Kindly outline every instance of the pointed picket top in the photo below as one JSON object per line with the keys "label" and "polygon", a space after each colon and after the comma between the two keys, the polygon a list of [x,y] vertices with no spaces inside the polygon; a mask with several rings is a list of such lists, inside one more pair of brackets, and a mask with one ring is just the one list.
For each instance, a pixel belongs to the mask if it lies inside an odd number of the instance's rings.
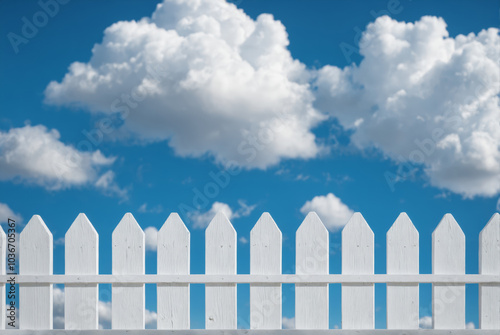
{"label": "pointed picket top", "polygon": [[[262,274],[269,275],[282,273],[282,235],[279,229],[269,213],[265,212],[261,216],[251,231],[250,236],[250,274]],[[281,284],[262,285],[258,284],[250,284],[250,329],[280,329],[282,320]]]}
{"label": "pointed picket top", "polygon": [[[52,274],[53,262],[52,256],[53,246],[53,238],[52,234],[42,219],[39,215],[34,215],[24,228],[20,235],[19,247],[21,260],[20,263],[20,274]],[[22,257],[29,258],[31,260],[23,260]]]}
{"label": "pointed picket top", "polygon": [[386,237],[387,239],[387,273],[396,274],[419,274],[419,233],[406,213],[402,212],[398,217],[388,232]]}
{"label": "pointed picket top", "polygon": [[[190,273],[190,233],[177,213],[171,213],[161,228],[158,233],[157,248],[157,274],[172,274],[174,275]],[[190,329],[190,293],[189,284],[172,285],[168,284],[157,284],[157,314],[158,312],[157,325],[157,329]]]}
{"label": "pointed picket top", "polygon": [[[93,275],[98,274],[99,262],[99,236],[85,214],[80,213],[66,233],[65,238],[65,273],[70,275],[75,274],[86,274]],[[85,284],[83,285],[69,285],[65,287],[65,301],[64,305],[65,321],[65,329],[98,329],[98,284]]]}
{"label": "pointed picket top", "polygon": [[206,230],[206,268],[207,274],[236,274],[236,257],[237,235],[235,230],[228,218],[223,212],[218,212],[212,220]]}
{"label": "pointed picket top", "polygon": [[465,235],[457,222],[451,214],[445,214],[437,227],[432,234],[433,259],[432,266],[434,274],[450,274],[465,273]]}
{"label": "pointed picket top", "polygon": [[352,233],[356,234],[360,231],[361,231],[370,235],[374,236],[374,234],[372,230],[360,212],[355,212],[344,227],[342,231],[342,235],[347,234],[351,234],[351,231],[355,231]]}
{"label": "pointed picket top", "polygon": [[32,235],[39,236],[41,240],[42,239],[52,239],[52,234],[44,222],[42,218],[38,215],[33,215],[33,216],[25,227],[21,233],[22,236]]}
{"label": "pointed picket top", "polygon": [[[373,232],[366,221],[360,213],[354,213],[342,231],[342,274],[356,275],[361,274],[374,274],[374,236]],[[342,285],[342,328],[347,329],[374,329],[374,317],[375,313],[374,302],[374,284],[361,284],[359,285]]]}
{"label": "pointed picket top", "polygon": [[113,274],[144,274],[145,270],[145,234],[131,213],[126,213],[112,234],[112,238],[113,252],[112,256],[113,260],[112,269]]}
{"label": "pointed picket top", "polygon": [[221,212],[216,213],[215,217],[212,219],[206,230],[206,233],[215,233],[215,231],[219,231],[224,232],[231,234],[236,234],[234,228],[224,212],[220,211]]}
{"label": "pointed picket top", "polygon": [[360,212],[355,212],[342,231],[342,274],[373,274],[374,268],[374,233]]}
{"label": "pointed picket top", "polygon": [[315,212],[309,212],[308,214],[296,232],[296,274],[329,274],[329,232]]}
{"label": "pointed picket top", "polygon": [[177,213],[171,213],[161,228],[158,232],[157,255],[158,255],[157,272],[159,274],[189,274],[190,270],[190,233],[189,231],[180,217]]}
{"label": "pointed picket top", "polygon": [[479,255],[480,259],[479,266],[479,274],[500,274],[500,213],[495,213],[490,219],[479,235],[480,243],[480,250]]}
{"label": "pointed picket top", "polygon": [[[51,233],[40,216],[34,215],[20,234],[19,245],[20,274],[25,275],[52,275],[53,269],[53,238]],[[53,323],[53,291],[52,284],[36,284],[27,286],[23,285],[19,285],[19,304],[22,308],[24,317],[20,318],[19,323],[19,329],[52,329]]]}
{"label": "pointed picket top", "polygon": [[160,227],[159,233],[165,231],[167,231],[171,233],[176,233],[185,234],[189,235],[190,233],[186,226],[178,214],[178,213],[173,212],[175,213],[171,213],[161,228]]}
{"label": "pointed picket top", "polygon": [[[401,213],[387,233],[387,274],[419,274],[419,234],[415,227],[406,213]],[[419,289],[418,284],[397,285],[391,284],[387,284],[386,302],[387,306],[386,310],[387,329],[418,329],[419,325]]]}
{"label": "pointed picket top", "polygon": [[[230,222],[224,213],[218,212],[212,220],[205,232],[206,236],[205,259],[206,274],[236,274],[237,270],[237,234]],[[226,284],[224,285],[205,285],[205,329],[237,329],[236,284]]]}
{"label": "pointed picket top", "polygon": [[85,214],[80,213],[66,233],[65,238],[65,249],[66,253],[65,262],[65,270],[67,274],[98,274],[98,255],[99,237],[97,232]]}
{"label": "pointed picket top", "polygon": [[282,234],[275,222],[269,213],[265,212],[261,216],[251,231],[250,236],[250,246],[251,250],[250,261],[250,270],[252,274],[281,274],[282,264],[281,265],[282,247]]}
{"label": "pointed picket top", "polygon": [[299,227],[297,231],[297,235],[302,230],[314,231],[316,233],[325,233],[329,234],[327,229],[319,217],[316,212],[309,212]]}

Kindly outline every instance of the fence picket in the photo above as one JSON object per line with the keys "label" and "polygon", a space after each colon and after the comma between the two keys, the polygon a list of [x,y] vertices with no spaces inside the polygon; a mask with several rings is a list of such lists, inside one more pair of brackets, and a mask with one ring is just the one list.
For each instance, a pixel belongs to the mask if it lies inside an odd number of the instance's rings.
{"label": "fence picket", "polygon": [[328,329],[329,325],[329,288],[327,284],[306,284],[308,275],[319,274],[329,274],[329,235],[328,231],[315,212],[310,212],[306,217],[296,233],[296,274],[303,275],[304,284],[295,284],[295,325],[297,329]]}
{"label": "fence picket", "polygon": [[[237,269],[236,258],[237,253],[236,246],[236,232],[224,213],[219,211],[213,219],[206,230],[206,274],[236,274]],[[206,319],[205,321],[206,329],[237,329],[236,284],[206,284]]]}
{"label": "fence picket", "polygon": [[[485,228],[481,231],[479,239],[479,274],[500,275],[500,216],[497,212],[491,218]],[[479,325],[481,329],[500,329],[500,285],[489,285],[481,284],[479,287],[479,299],[480,303],[479,310]]]}
{"label": "fence picket", "polygon": [[[65,235],[65,270],[66,274],[98,274],[99,262],[99,236],[85,214],[81,213],[75,220]],[[65,286],[65,329],[98,329],[98,284],[69,284]]]}
{"label": "fence picket", "polygon": [[[250,274],[256,274],[269,275],[282,273],[282,236],[281,232],[272,218],[269,213],[263,213],[256,224],[251,231],[250,236]],[[281,329],[282,317],[281,284],[272,284],[266,285],[250,284],[250,329]]]}
{"label": "fence picket", "polygon": [[[419,274],[419,234],[410,219],[406,213],[401,213],[387,234],[387,274]],[[418,284],[399,285],[397,284],[387,284],[387,329],[419,329],[419,288]]]}
{"label": "fence picket", "polygon": [[[465,235],[456,221],[451,214],[446,214],[432,234],[432,262],[433,274],[465,274]],[[465,329],[465,285],[461,284],[433,284],[432,296],[433,312],[433,329]]]}
{"label": "fence picket", "polygon": [[[145,274],[145,237],[144,233],[131,213],[127,212],[113,232],[112,237],[112,273],[116,275],[133,274]],[[112,291],[112,329],[144,329],[145,325],[145,288],[144,284],[113,284]]]}
{"label": "fence picket", "polygon": [[[7,244],[6,235],[4,231],[0,225],[0,274],[5,276],[6,272],[6,259],[7,253],[6,251],[8,246]],[[6,298],[5,283],[1,283],[3,284],[0,284],[0,301],[5,302]],[[0,329],[5,329],[6,322],[6,318],[1,316],[0,321]],[[9,228],[7,225],[7,232]],[[8,271],[11,272],[15,272],[13,271]],[[9,307],[8,305],[7,308]]]}
{"label": "fence picket", "polygon": [[[360,213],[354,213],[342,232],[342,274],[374,274],[374,236],[373,232],[363,217]],[[342,284],[342,329],[374,329],[374,284]]]}
{"label": "fence picket", "polygon": [[[158,239],[157,258],[158,256],[157,271],[158,274],[190,274],[190,234],[183,222],[177,213],[172,213],[168,218],[158,233]],[[190,313],[189,306],[190,288],[189,284],[158,284],[157,289],[157,310],[158,314],[157,329],[190,329]]]}
{"label": "fence picket", "polygon": [[[34,215],[24,228],[20,235],[19,246],[20,268],[20,274],[25,275],[52,275],[53,271],[53,238],[51,233],[40,216]],[[36,284],[24,285],[20,284],[19,301],[20,314],[19,317],[19,329],[53,329],[53,284]]]}

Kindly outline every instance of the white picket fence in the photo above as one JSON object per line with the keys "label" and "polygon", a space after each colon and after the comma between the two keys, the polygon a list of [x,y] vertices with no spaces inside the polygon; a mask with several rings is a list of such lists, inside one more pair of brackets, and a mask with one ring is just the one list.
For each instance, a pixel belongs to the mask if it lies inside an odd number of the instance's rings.
{"label": "white picket fence", "polygon": [[[402,213],[387,234],[387,274],[374,274],[374,234],[360,213],[354,214],[342,232],[342,274],[329,274],[329,232],[315,213],[309,213],[296,233],[296,274],[282,274],[282,234],[269,214],[264,212],[250,233],[250,274],[237,274],[237,234],[224,213],[217,214],[206,230],[206,274],[190,275],[190,234],[179,216],[173,212],[158,233],[157,274],[145,275],[145,235],[133,216],[127,213],[112,234],[112,275],[99,275],[99,235],[83,213],[78,216],[65,236],[65,275],[53,275],[53,246],[52,235],[40,216],[34,215],[19,236],[20,273],[16,278],[19,286],[20,330],[4,330],[0,333],[31,334],[100,334],[124,329],[129,334],[171,333],[180,334],[401,334],[500,334],[500,214],[495,214],[480,234],[479,249],[479,274],[465,274],[465,236],[452,215],[446,214],[432,235],[432,274],[419,274],[419,234],[406,214]],[[190,283],[205,283],[205,330],[190,330]],[[479,330],[465,330],[465,285],[469,283],[479,283]],[[98,330],[98,284],[112,283],[112,330]],[[419,283],[432,283],[433,319],[434,330],[419,330]],[[295,321],[297,330],[282,330],[282,283],[295,283]],[[250,330],[237,330],[237,287],[238,283],[250,283]],[[374,283],[387,283],[387,330],[375,330]],[[342,330],[329,330],[329,286],[332,282],[342,284],[341,312]],[[157,284],[157,330],[145,330],[145,287],[147,283]],[[65,284],[65,330],[53,330],[53,284]],[[2,229],[0,239],[2,282],[6,283],[6,238]],[[5,301],[5,283],[1,295]],[[1,328],[5,329],[5,320],[1,319]]]}

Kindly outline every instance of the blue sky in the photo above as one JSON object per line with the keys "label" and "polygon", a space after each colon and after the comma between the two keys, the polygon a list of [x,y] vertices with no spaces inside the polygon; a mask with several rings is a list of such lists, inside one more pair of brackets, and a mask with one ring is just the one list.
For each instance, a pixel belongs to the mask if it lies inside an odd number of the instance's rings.
{"label": "blue sky", "polygon": [[[44,20],[38,1],[1,1],[0,98],[3,103],[0,119],[0,222],[13,215],[25,224],[33,214],[40,214],[59,242],[80,211],[86,213],[100,235],[100,273],[111,273],[111,233],[125,212],[132,212],[142,228],[160,228],[170,212],[179,212],[192,234],[191,273],[204,273],[204,227],[215,210],[225,210],[240,237],[249,240],[249,232],[263,211],[270,212],[283,234],[283,272],[294,273],[295,232],[308,210],[316,210],[331,232],[330,273],[340,273],[340,230],[352,212],[361,212],[375,233],[375,273],[385,273],[385,234],[400,212],[407,212],[420,233],[420,272],[431,273],[431,234],[445,213],[452,213],[465,233],[467,246],[466,273],[478,273],[478,234],[495,211],[500,190],[500,157],[498,31],[498,1],[312,1],[233,1],[241,11],[220,1],[208,1],[199,8],[189,1],[168,2],[157,10],[157,1],[73,1],[63,4],[34,31],[22,31],[26,21]],[[203,287],[192,286],[192,328],[203,328]],[[207,197],[206,186],[233,161],[239,169],[226,185]],[[238,291],[239,326],[248,328],[248,285],[241,285]],[[331,286],[330,328],[340,324],[340,285]],[[376,328],[385,328],[385,286],[376,286]],[[477,325],[477,286],[467,287],[467,321]],[[238,246],[238,273],[249,273],[249,244],[242,239]],[[284,285],[283,317],[294,318],[293,286]],[[420,317],[431,315],[430,285],[421,285]],[[64,273],[64,247],[61,242],[54,247],[54,273]],[[62,165],[58,174],[53,171],[54,162],[64,161],[69,155],[87,163]],[[146,273],[156,272],[156,253],[147,251]],[[147,309],[156,310],[155,287],[147,287]],[[206,201],[197,201],[198,191],[206,195]],[[259,136],[271,133],[269,144]],[[109,294],[101,293],[102,300],[109,300]]]}

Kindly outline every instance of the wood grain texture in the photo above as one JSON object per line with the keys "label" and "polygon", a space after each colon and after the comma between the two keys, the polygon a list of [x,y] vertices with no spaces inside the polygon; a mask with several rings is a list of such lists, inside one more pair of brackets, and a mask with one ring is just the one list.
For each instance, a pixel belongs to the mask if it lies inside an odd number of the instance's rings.
{"label": "wood grain texture", "polygon": [[[432,234],[432,262],[433,274],[465,274],[465,236],[460,227],[451,214],[446,214]],[[465,285],[461,284],[433,284],[432,296],[433,314],[433,329],[465,329]]]}
{"label": "wood grain texture", "polygon": [[[410,219],[406,213],[401,213],[387,234],[387,274],[419,274],[419,234]],[[386,301],[387,307],[387,329],[419,329],[419,288],[418,284],[401,285],[402,284],[388,284]]]}
{"label": "wood grain texture", "polygon": [[[66,274],[75,274],[79,275],[86,274],[98,274],[99,264],[99,236],[85,214],[81,213],[75,220],[65,235],[65,270]],[[98,284],[71,284],[65,286],[65,329],[98,329]]]}
{"label": "wood grain texture", "polygon": [[[133,216],[127,212],[113,232],[112,237],[112,273],[117,275],[130,274],[145,274],[145,236],[143,231]],[[144,329],[145,325],[145,288],[144,284],[113,284],[112,289],[112,329]]]}
{"label": "wood grain texture", "polygon": [[295,289],[295,325],[297,329],[328,329],[329,325],[329,288],[327,284],[312,284],[308,283],[308,275],[319,274],[329,274],[329,233],[315,212],[311,212],[306,217],[296,233],[296,274],[301,276],[301,278],[304,283],[296,284]]}
{"label": "wood grain texture", "polygon": [[[20,274],[39,274],[52,275],[53,271],[53,238],[51,233],[40,216],[34,215],[24,228],[19,237],[19,246]],[[37,284],[26,286],[21,284],[19,287],[19,325],[20,329],[53,329],[53,284]]]}
{"label": "wood grain texture", "polygon": [[[291,284],[304,283],[304,275],[289,274],[275,275],[252,275],[248,274],[214,275],[199,274],[183,275],[166,275],[148,274],[146,275],[18,275],[16,279],[18,283],[27,284],[54,284],[59,283],[74,284],[89,283],[87,284],[108,283],[153,284],[157,283],[164,284],[180,284],[187,283],[200,284],[233,283],[278,284],[282,283]],[[373,283],[406,284],[428,283],[443,284],[481,284],[496,285],[500,284],[500,277],[496,275],[463,274],[459,275],[440,275],[430,274],[408,275],[368,274],[353,275],[331,274],[307,275],[307,283],[316,284],[360,284]],[[5,281],[10,278],[0,274],[0,280]]]}
{"label": "wood grain texture", "polygon": [[[282,270],[282,236],[281,232],[272,218],[269,213],[263,213],[256,224],[251,231],[250,236],[250,274],[257,274],[268,275],[275,274],[281,274]],[[250,329],[281,329],[282,317],[282,303],[281,284],[250,284]]]}
{"label": "wood grain texture", "polygon": [[[374,274],[374,234],[363,217],[360,213],[354,213],[342,232],[342,274]],[[374,329],[374,284],[342,284],[342,329]]]}
{"label": "wood grain texture", "polygon": [[[500,277],[500,216],[497,212],[491,218],[486,226],[481,232],[479,238],[479,273],[485,275],[496,275]],[[481,329],[500,329],[500,284],[490,285],[483,284],[479,286],[479,325]]]}
{"label": "wood grain texture", "polygon": [[[236,260],[237,250],[237,237],[236,232],[224,213],[219,211],[213,219],[206,230],[205,252],[206,260],[206,274],[236,274],[237,268]],[[237,329],[236,284],[207,284],[206,287],[205,307],[206,319],[205,321],[206,329]]]}
{"label": "wood grain texture", "polygon": [[[177,213],[172,213],[168,218],[158,233],[158,243],[157,254],[158,258],[157,269],[158,274],[190,274],[190,233]],[[157,329],[190,329],[190,288],[189,284],[158,284],[157,289],[157,310],[158,314]]]}

